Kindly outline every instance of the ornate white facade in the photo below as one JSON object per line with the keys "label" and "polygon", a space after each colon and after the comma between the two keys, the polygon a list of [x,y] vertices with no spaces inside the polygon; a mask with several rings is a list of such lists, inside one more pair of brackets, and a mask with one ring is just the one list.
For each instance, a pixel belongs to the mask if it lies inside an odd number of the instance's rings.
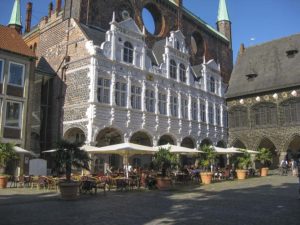
{"label": "ornate white facade", "polygon": [[[64,130],[65,136],[75,136],[78,140],[78,134],[68,132],[76,127],[83,131],[86,144],[101,146],[121,142],[129,142],[142,143],[154,146],[168,142],[178,145],[184,144],[184,140],[189,138],[187,147],[198,147],[204,139],[215,145],[219,142],[226,144],[227,140],[226,109],[224,94],[227,87],[222,81],[220,66],[213,60],[191,67],[189,60],[189,53],[185,44],[185,38],[181,31],[172,31],[165,41],[162,62],[158,64],[155,53],[147,47],[144,40],[146,32],[140,30],[132,18],[117,23],[114,18],[110,25],[110,30],[106,31],[105,41],[100,46],[94,45],[92,40],[85,43],[91,58],[89,64],[83,68],[69,69],[66,74],[71,74],[84,69],[88,69],[87,78],[89,82],[87,110],[84,118],[80,120],[70,120],[64,119]],[[150,140],[143,140],[145,135]],[[137,137],[142,133],[142,137]]]}

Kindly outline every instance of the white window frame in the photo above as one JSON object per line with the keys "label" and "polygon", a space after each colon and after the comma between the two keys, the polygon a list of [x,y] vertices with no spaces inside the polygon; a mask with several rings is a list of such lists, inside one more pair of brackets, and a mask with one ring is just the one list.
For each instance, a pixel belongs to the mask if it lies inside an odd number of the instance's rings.
{"label": "white window frame", "polygon": [[[4,127],[7,128],[17,129],[21,129],[22,121],[23,104],[23,102],[21,102],[10,100],[8,100],[4,103],[6,103],[5,112],[5,118]],[[18,125],[17,127],[13,126],[10,126],[6,125],[7,119],[7,107],[8,109],[7,104],[10,103],[15,103],[19,104],[20,109],[19,110],[18,121]]]}
{"label": "white window frame", "polygon": [[216,107],[216,125],[220,126],[221,124],[221,118],[220,107]]}
{"label": "white window frame", "polygon": [[209,120],[208,123],[213,125],[214,123],[214,109],[213,105],[209,105],[208,108],[208,114]]}
{"label": "white window frame", "polygon": [[[134,54],[134,48],[132,44],[133,43],[128,42],[130,41],[125,41],[123,51],[123,62],[130,64],[133,64]],[[127,46],[126,45],[127,42],[131,47]]]}
{"label": "white window frame", "polygon": [[180,76],[180,81],[184,83],[186,83],[187,79],[186,74],[186,69],[185,65],[181,63],[179,66]]}
{"label": "white window frame", "polygon": [[188,119],[188,100],[184,98],[182,98],[181,103],[181,113],[182,113],[181,115],[183,119]]}
{"label": "white window frame", "polygon": [[178,98],[174,96],[170,96],[170,110],[171,116],[176,117],[178,117]]}
{"label": "white window frame", "polygon": [[[170,62],[170,67],[169,65],[170,73],[170,78],[175,79],[176,81],[177,77],[177,64],[175,60],[171,59]],[[172,64],[173,61],[175,64]]]}
{"label": "white window frame", "polygon": [[[9,76],[8,74],[8,80],[7,84],[11,86],[22,87],[24,87],[25,73],[25,65],[20,63],[12,62],[14,61],[9,61],[9,65],[8,72]],[[22,66],[23,70],[22,77],[22,83],[21,85],[15,84],[10,83],[11,72],[10,74],[11,63],[12,64],[18,65]]]}
{"label": "white window frame", "polygon": [[166,115],[167,113],[167,95],[163,93],[159,93],[159,104],[158,102],[159,108],[159,113],[163,115]]}
{"label": "white window frame", "polygon": [[[108,79],[102,77],[98,77],[97,86],[97,99],[99,103],[106,104],[110,104],[111,99],[110,98],[111,82],[111,81],[112,80]],[[104,101],[105,98],[104,97],[105,90],[108,90],[108,97],[107,95],[108,102]],[[102,85],[99,85],[99,80],[101,80],[102,78]],[[109,81],[109,85],[107,86],[105,85],[107,81]],[[99,90],[100,88],[100,92],[99,94]]]}
{"label": "white window frame", "polygon": [[146,89],[145,98],[146,104],[146,108],[147,112],[155,112],[155,93],[154,91],[150,89]]}
{"label": "white window frame", "polygon": [[192,101],[192,108],[191,106],[192,110],[191,108],[192,112],[192,120],[193,120],[197,121],[198,119],[198,106],[197,101]]}
{"label": "white window frame", "polygon": [[206,107],[205,102],[201,102],[200,105],[200,118],[201,122],[204,122],[205,124],[206,120]]}
{"label": "white window frame", "polygon": [[211,93],[216,93],[216,80],[212,75],[209,80],[209,89]]}
{"label": "white window frame", "polygon": [[141,107],[141,98],[142,88],[138,86],[134,85],[132,85],[131,88],[131,105],[133,109],[139,109],[140,111]]}
{"label": "white window frame", "polygon": [[0,62],[2,62],[2,67],[0,71],[0,83],[3,83],[4,75],[4,60],[2,59],[0,59]]}
{"label": "white window frame", "polygon": [[[127,105],[127,84],[125,83],[119,82],[119,81],[115,83],[115,99],[116,105],[122,107],[126,107]],[[118,87],[119,84],[119,89]]]}

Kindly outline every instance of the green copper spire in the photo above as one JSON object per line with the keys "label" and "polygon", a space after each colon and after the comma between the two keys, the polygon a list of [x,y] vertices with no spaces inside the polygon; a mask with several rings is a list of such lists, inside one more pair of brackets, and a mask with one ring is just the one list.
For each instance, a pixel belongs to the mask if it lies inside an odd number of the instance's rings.
{"label": "green copper spire", "polygon": [[20,4],[20,0],[15,0],[11,16],[10,20],[9,25],[15,25],[22,26],[21,21],[21,15]]}
{"label": "green copper spire", "polygon": [[219,22],[220,21],[230,21],[227,8],[226,1],[227,0],[220,0],[219,5],[218,13],[218,17],[217,21]]}

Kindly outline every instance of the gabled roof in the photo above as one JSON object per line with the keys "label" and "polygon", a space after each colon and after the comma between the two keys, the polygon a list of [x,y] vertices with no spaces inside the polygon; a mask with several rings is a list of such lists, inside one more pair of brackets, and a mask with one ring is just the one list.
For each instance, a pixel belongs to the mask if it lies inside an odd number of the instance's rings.
{"label": "gabled roof", "polygon": [[99,28],[85,25],[81,23],[78,23],[79,28],[82,30],[87,39],[92,40],[94,44],[100,46],[105,40],[105,31],[104,31]]}
{"label": "gabled roof", "polygon": [[[246,48],[243,53],[240,53],[230,79],[228,91],[226,95],[227,98],[232,98],[277,90],[290,88],[300,86],[300,34],[296,34],[291,36],[276,40],[252,47]],[[288,51],[292,51],[296,54],[288,55]]]}
{"label": "gabled roof", "polygon": [[143,34],[133,19],[129,17],[129,18],[125,20],[118,23],[118,26],[123,27],[125,29],[141,35],[143,35]]}
{"label": "gabled roof", "polygon": [[158,62],[158,64],[159,64],[163,63],[163,55],[165,52],[165,48],[166,40],[164,39],[161,40],[156,42],[155,43],[153,46],[152,50]]}
{"label": "gabled roof", "polygon": [[10,52],[29,57],[33,57],[36,58],[36,56],[34,52],[27,46],[22,38],[22,37],[15,29],[7,27],[0,25],[0,49],[6,51]]}

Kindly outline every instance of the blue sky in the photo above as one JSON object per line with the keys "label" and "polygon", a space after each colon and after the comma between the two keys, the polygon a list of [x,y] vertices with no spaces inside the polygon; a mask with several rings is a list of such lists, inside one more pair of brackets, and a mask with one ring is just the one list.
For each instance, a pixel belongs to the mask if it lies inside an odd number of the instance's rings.
{"label": "blue sky", "polygon": [[[229,15],[232,22],[233,43],[234,61],[235,61],[238,49],[241,43],[244,43],[246,47],[258,44],[297,33],[300,33],[300,0],[227,0]],[[209,24],[214,27],[216,22],[219,0],[183,0],[185,7],[194,13]],[[33,24],[35,24],[39,21],[41,17],[47,15],[48,3],[51,1],[45,0],[32,0],[33,4]],[[0,0],[0,24],[7,25],[13,5],[14,0]],[[25,13],[27,0],[21,0],[22,8],[23,20],[25,20]]]}

